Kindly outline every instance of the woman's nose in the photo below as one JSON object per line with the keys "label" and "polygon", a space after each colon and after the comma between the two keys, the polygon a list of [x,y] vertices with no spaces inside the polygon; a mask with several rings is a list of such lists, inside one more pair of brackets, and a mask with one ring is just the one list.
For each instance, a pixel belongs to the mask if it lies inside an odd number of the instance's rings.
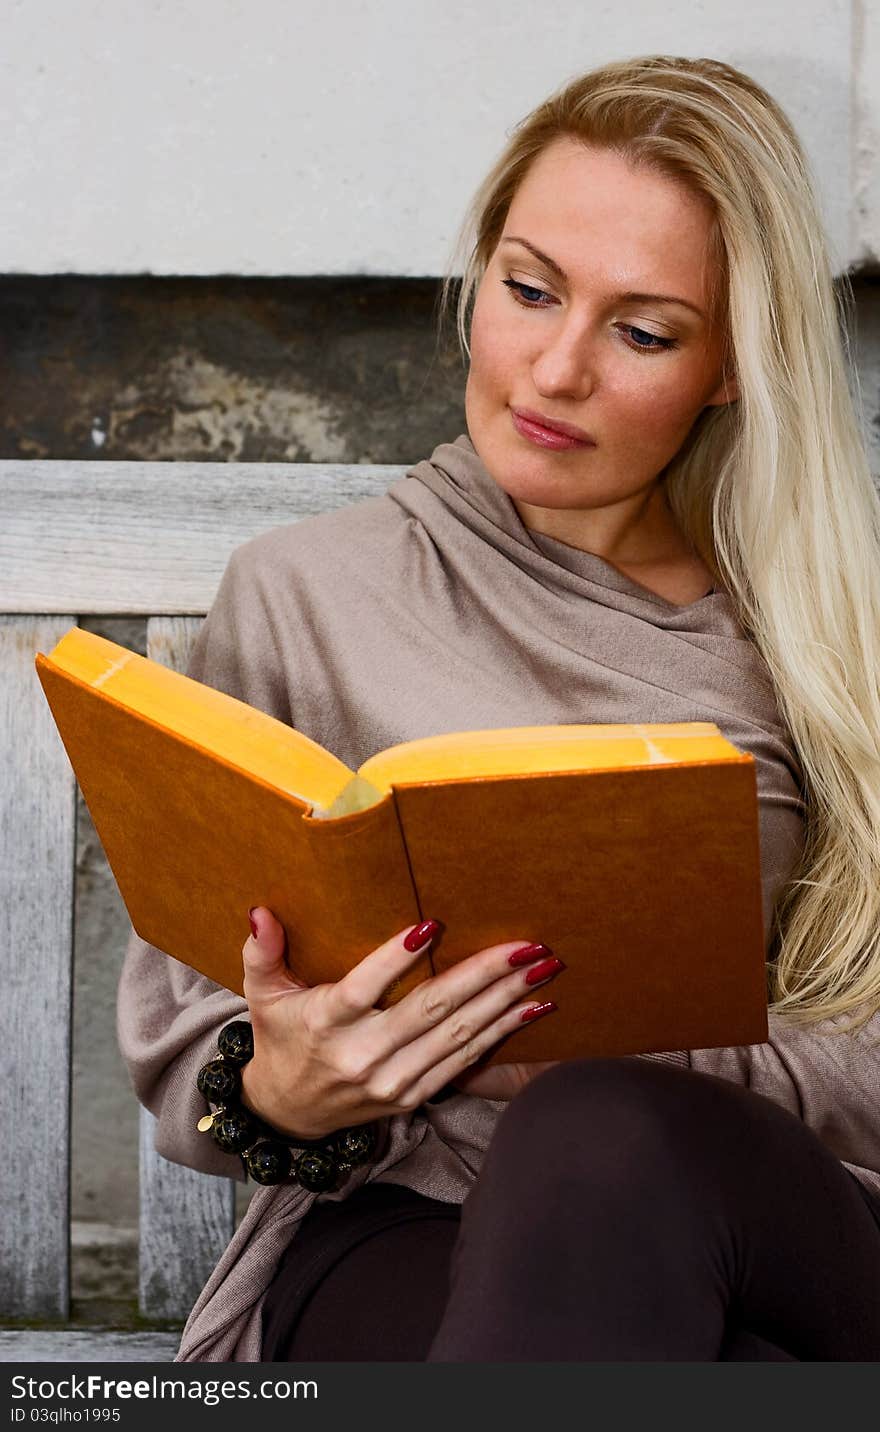
{"label": "woman's nose", "polygon": [[533,379],[537,391],[546,396],[568,396],[583,399],[591,393],[595,384],[595,364],[590,342],[581,331],[579,335],[571,330],[558,334],[555,340],[547,344],[533,363]]}

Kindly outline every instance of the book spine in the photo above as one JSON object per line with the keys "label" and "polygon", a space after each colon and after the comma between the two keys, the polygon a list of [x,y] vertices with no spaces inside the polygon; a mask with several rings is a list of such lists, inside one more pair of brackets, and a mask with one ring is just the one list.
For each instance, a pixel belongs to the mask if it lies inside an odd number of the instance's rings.
{"label": "book spine", "polygon": [[[323,911],[320,927],[309,930],[313,955],[324,968],[336,966],[340,975],[407,925],[415,925],[426,917],[420,907],[392,793],[370,808],[332,820],[324,820],[305,814],[302,825],[311,857],[314,886],[310,903]],[[423,955],[386,992],[382,1005],[393,1004],[433,973],[429,955]],[[296,951],[291,949],[291,964],[295,969]]]}

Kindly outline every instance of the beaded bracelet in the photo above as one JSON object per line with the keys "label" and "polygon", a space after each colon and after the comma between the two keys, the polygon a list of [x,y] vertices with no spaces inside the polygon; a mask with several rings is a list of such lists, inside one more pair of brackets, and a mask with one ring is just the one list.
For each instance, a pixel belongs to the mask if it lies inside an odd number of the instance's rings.
{"label": "beaded bracelet", "polygon": [[198,1090],[216,1109],[198,1120],[199,1132],[209,1132],[223,1152],[240,1155],[246,1174],[262,1185],[273,1185],[292,1179],[314,1193],[337,1188],[346,1179],[352,1168],[368,1161],[377,1149],[378,1133],[376,1122],[341,1129],[317,1141],[284,1136],[241,1104],[242,1066],[253,1057],[253,1029],[247,1021],[236,1021],[222,1028],[218,1040],[219,1054],[201,1068],[197,1077]]}

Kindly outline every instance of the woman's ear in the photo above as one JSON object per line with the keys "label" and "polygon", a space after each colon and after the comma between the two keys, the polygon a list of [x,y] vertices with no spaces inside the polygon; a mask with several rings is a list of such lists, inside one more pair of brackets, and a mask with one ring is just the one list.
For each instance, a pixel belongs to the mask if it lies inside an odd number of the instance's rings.
{"label": "woman's ear", "polygon": [[738,400],[740,395],[738,381],[734,376],[723,380],[705,402],[705,406],[720,406]]}

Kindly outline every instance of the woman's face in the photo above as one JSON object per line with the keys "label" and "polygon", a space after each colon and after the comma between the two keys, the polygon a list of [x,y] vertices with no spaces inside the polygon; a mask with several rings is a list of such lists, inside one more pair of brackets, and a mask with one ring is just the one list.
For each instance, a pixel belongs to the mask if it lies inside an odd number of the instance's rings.
{"label": "woman's face", "polygon": [[[680,447],[702,409],[737,397],[736,388],[721,386],[722,330],[709,311],[711,213],[707,204],[667,177],[635,168],[610,150],[589,148],[565,136],[542,151],[514,196],[501,238],[477,292],[471,327],[471,359],[466,391],[467,431],[490,475],[512,496],[526,525],[602,555],[639,560],[651,543],[668,534],[670,519],[655,480]],[[514,408],[578,426],[595,444],[555,450],[516,429]],[[547,256],[540,259],[522,240]]]}

